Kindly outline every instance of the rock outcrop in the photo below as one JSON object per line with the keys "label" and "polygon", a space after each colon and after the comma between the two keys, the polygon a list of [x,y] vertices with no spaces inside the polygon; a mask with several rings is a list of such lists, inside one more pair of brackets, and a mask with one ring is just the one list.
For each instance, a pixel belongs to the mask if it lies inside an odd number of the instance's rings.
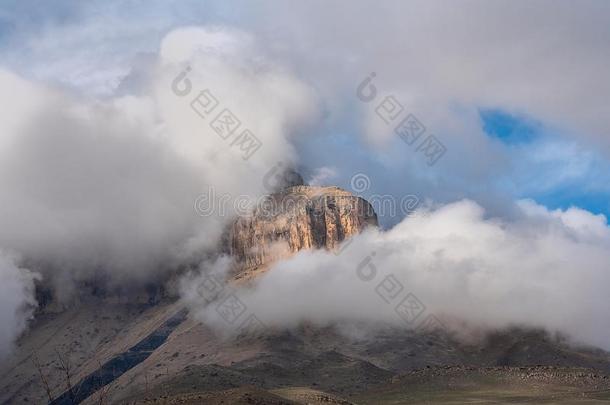
{"label": "rock outcrop", "polygon": [[230,254],[235,258],[237,275],[245,275],[259,269],[263,269],[276,260],[288,257],[300,250],[317,248],[334,249],[345,239],[360,232],[368,226],[377,226],[377,217],[372,206],[365,200],[337,187],[319,187],[300,185],[286,188],[267,197],[254,211],[252,215],[238,218],[230,230]]}

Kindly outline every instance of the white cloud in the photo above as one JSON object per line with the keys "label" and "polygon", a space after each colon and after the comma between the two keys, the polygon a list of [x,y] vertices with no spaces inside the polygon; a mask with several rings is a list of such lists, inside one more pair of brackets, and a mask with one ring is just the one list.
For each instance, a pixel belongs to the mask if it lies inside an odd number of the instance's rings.
{"label": "white cloud", "polygon": [[[545,328],[566,333],[578,341],[609,348],[610,323],[606,315],[610,309],[607,292],[610,275],[607,265],[610,261],[610,230],[603,216],[595,216],[582,210],[550,211],[531,202],[520,202],[519,215],[513,222],[487,217],[481,207],[473,202],[465,200],[406,218],[389,231],[370,230],[354,238],[351,244],[339,255],[324,251],[302,251],[292,258],[277,264],[256,283],[254,288],[242,287],[236,292],[249,309],[267,325],[289,327],[304,321],[326,324],[348,321],[387,322],[399,327],[410,327],[394,311],[395,306],[411,291],[426,307],[427,314],[433,313],[451,326],[456,321],[464,321],[473,328],[499,328],[514,325]],[[216,304],[205,308],[195,294],[197,283],[190,282],[186,294],[200,319],[222,329],[228,326],[215,310]],[[389,305],[376,292],[377,287],[389,274],[394,276],[405,287]],[[203,272],[220,271],[227,266],[226,260],[214,265],[205,264]]]}
{"label": "white cloud", "polygon": [[[377,193],[401,195],[415,192],[447,203],[466,196],[491,206],[506,197],[496,190],[498,174],[508,170],[515,153],[493,142],[482,132],[478,107],[496,108],[529,116],[576,142],[583,152],[598,147],[602,156],[610,157],[608,98],[610,91],[605,68],[610,61],[608,48],[610,7],[602,2],[539,1],[526,6],[509,1],[489,2],[389,1],[377,5],[366,0],[325,2],[316,0],[294,5],[272,0],[236,8],[219,1],[206,3],[186,2],[170,7],[159,0],[131,6],[126,13],[123,4],[113,1],[77,7],[63,7],[59,10],[73,10],[61,25],[55,17],[51,23],[24,26],[3,51],[5,62],[35,77],[65,83],[87,93],[111,95],[141,53],[156,53],[161,40],[170,28],[201,22],[223,26],[229,23],[247,30],[259,40],[255,48],[289,64],[299,77],[315,86],[325,104],[326,114],[317,132],[352,137],[352,143],[337,145],[311,138],[313,153],[297,152],[306,167],[336,166],[339,183],[347,184],[353,172],[380,171]],[[382,126],[371,105],[363,105],[355,96],[356,85],[373,70],[378,74],[375,81],[380,98],[391,93],[449,148],[447,153],[433,169],[428,168],[423,159],[394,136],[390,127]],[[190,49],[191,40],[201,34],[191,27],[173,42],[173,56]],[[207,49],[235,47],[235,41],[221,38],[223,29],[209,30]],[[543,184],[551,173],[534,169],[532,185]],[[368,144],[363,152],[372,157],[355,156],[354,150],[362,134]],[[579,155],[563,159],[562,165],[580,171]],[[131,16],[140,16],[136,25]],[[590,176],[582,181],[592,183]],[[525,194],[515,191],[510,196]]]}
{"label": "white cloud", "polygon": [[[289,140],[316,115],[316,100],[309,88],[284,69],[255,51],[255,43],[244,34],[229,30],[218,31],[192,28],[170,33],[162,43],[160,54],[151,68],[150,81],[144,94],[98,100],[72,94],[31,82],[5,71],[0,71],[0,98],[8,118],[0,123],[0,188],[3,203],[0,207],[0,247],[15,251],[50,277],[85,278],[94,275],[110,275],[110,283],[147,279],[194,260],[217,246],[225,225],[232,215],[199,217],[194,208],[195,199],[211,187],[220,195],[256,197],[265,192],[262,178],[275,162],[294,160],[295,154]],[[247,161],[238,145],[230,145],[234,138],[222,139],[210,126],[210,121],[224,108],[230,108],[242,123],[238,131],[248,128],[262,141],[262,146]],[[211,90],[220,103],[212,116],[203,118],[191,108],[191,101],[205,88]],[[191,94],[178,96],[172,92],[172,82],[186,65],[191,66]],[[217,47],[219,39],[234,43],[234,47]],[[59,286],[68,294],[70,283],[60,282]],[[256,67],[250,63],[256,57]]]}

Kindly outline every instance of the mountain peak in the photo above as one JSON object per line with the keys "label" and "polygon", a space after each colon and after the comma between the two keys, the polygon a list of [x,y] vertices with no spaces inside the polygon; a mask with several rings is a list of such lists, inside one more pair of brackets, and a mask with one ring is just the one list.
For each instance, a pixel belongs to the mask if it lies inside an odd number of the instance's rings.
{"label": "mountain peak", "polygon": [[362,198],[338,187],[324,187],[301,185],[292,185],[270,195],[248,216],[239,217],[231,226],[229,251],[236,261],[236,278],[249,277],[267,269],[270,264],[280,259],[286,258],[303,249],[336,249],[342,241],[364,230],[368,226],[378,226],[377,216],[371,204]]}

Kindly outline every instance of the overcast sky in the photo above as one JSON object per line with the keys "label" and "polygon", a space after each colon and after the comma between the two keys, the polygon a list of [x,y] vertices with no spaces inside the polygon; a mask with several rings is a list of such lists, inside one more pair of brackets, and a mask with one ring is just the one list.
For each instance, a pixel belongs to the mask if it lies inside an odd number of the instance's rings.
{"label": "overcast sky", "polygon": [[[498,208],[504,198],[532,198],[554,209],[576,205],[597,213],[609,214],[610,88],[607,71],[610,54],[610,7],[605,1],[538,1],[533,3],[495,2],[482,6],[480,2],[324,1],[292,2],[269,1],[197,2],[130,1],[69,2],[4,1],[0,15],[0,62],[20,76],[51,82],[91,97],[136,92],[145,80],[135,80],[159,50],[162,38],[174,28],[190,25],[234,27],[252,34],[265,51],[318,93],[323,117],[306,136],[299,138],[299,164],[311,172],[327,166],[336,177],[327,180],[347,186],[353,173],[365,171],[371,179],[370,193],[403,195],[412,191],[445,203],[466,196]],[[447,148],[447,154],[432,168],[373,113],[376,106],[386,95],[394,95],[408,113],[414,114]],[[373,71],[380,98],[367,105],[355,97],[356,86]]]}

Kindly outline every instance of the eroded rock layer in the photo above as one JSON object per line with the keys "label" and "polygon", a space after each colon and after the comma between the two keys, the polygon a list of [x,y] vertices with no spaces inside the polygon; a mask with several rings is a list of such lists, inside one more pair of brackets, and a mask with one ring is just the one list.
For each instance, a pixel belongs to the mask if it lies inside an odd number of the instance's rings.
{"label": "eroded rock layer", "polygon": [[238,218],[233,225],[230,234],[230,252],[236,261],[238,274],[267,266],[278,259],[288,257],[302,249],[322,248],[334,249],[344,240],[371,225],[377,226],[377,217],[372,206],[365,200],[337,187],[318,187],[301,185],[286,188],[280,192],[271,195],[256,208],[252,215]]}

